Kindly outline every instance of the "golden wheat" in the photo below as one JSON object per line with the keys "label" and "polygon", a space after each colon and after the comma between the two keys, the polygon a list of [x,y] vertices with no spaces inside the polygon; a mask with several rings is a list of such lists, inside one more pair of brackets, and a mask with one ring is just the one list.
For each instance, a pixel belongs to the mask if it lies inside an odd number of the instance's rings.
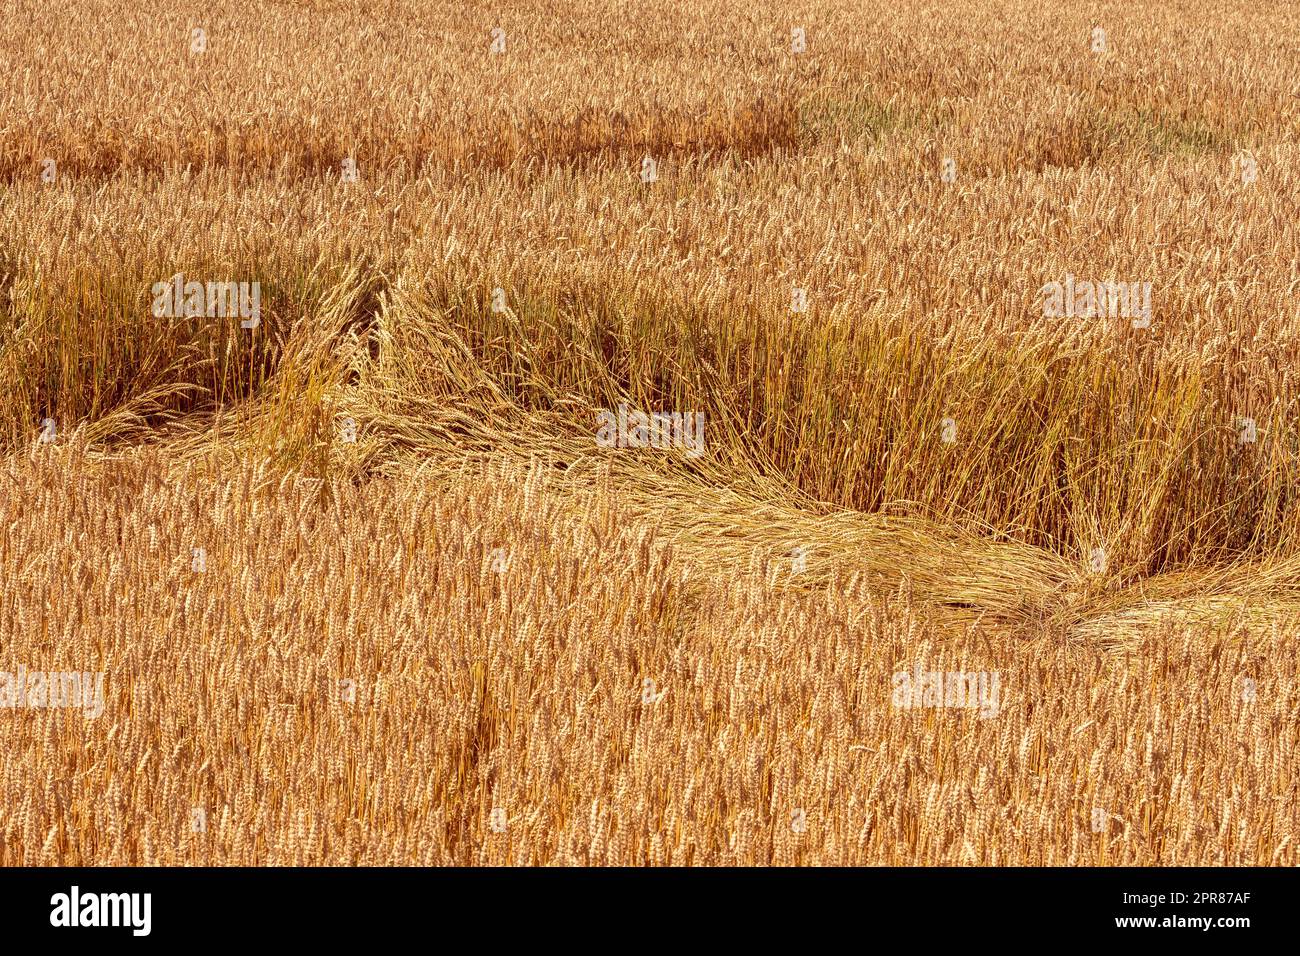
{"label": "golden wheat", "polygon": [[[1021,0],[757,10],[742,3],[249,3],[145,7],[73,0],[59,11],[17,0],[0,28],[0,474],[0,671],[103,673],[104,712],[6,707],[0,863],[1296,864],[1300,411],[1295,392],[1296,127],[1292,9],[1227,2],[1202,19],[1172,0],[1141,9],[1067,2],[1049,18]],[[705,455],[597,448],[597,412],[620,406],[705,414]],[[261,322],[154,316],[150,289],[176,275],[261,284]],[[1067,276],[1151,282],[1152,319],[1045,317],[1043,289]],[[997,675],[998,713],[897,705],[894,681],[911,671]]]}

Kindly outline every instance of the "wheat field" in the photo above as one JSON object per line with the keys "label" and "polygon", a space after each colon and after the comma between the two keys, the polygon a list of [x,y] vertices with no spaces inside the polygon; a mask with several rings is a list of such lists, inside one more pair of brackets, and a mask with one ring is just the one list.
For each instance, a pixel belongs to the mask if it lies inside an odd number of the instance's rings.
{"label": "wheat field", "polygon": [[0,510],[0,863],[16,865],[1300,865],[1300,493],[1298,129],[1300,18],[1288,5],[1060,3],[1050,15],[1025,0],[893,4],[581,3],[251,2],[170,5],[0,0]]}

